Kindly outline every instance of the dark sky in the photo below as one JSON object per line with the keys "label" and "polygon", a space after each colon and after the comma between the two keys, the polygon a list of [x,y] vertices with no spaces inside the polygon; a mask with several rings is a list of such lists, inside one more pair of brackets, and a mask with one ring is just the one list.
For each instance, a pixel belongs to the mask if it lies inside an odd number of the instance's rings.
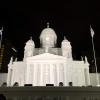
{"label": "dark sky", "polygon": [[3,37],[3,41],[6,39],[10,41],[14,47],[18,50],[18,57],[21,57],[23,54],[23,50],[25,43],[29,38],[31,36],[32,36],[37,48],[38,46],[39,48],[39,36],[43,28],[45,28],[47,22],[50,22],[50,27],[52,27],[56,32],[58,37],[58,41],[57,46],[60,47],[61,42],[63,39],[64,35],[66,36],[69,41],[71,41],[71,43],[73,50],[73,57],[79,58],[82,55],[90,56],[93,55],[92,52],[92,47],[90,31],[90,23],[95,33],[94,37],[94,41],[96,53],[96,56],[100,57],[100,48],[99,44],[100,36],[100,15],[99,2],[96,2],[96,0],[93,3],[92,1],[90,2],[87,0],[66,0],[66,2],[61,0],[62,1],[56,0],[49,0],[43,1],[43,0],[35,2],[36,1],[32,2],[28,1],[27,2],[23,1],[20,0],[19,2],[14,0],[15,1],[3,1],[0,5],[0,27],[4,26]]}

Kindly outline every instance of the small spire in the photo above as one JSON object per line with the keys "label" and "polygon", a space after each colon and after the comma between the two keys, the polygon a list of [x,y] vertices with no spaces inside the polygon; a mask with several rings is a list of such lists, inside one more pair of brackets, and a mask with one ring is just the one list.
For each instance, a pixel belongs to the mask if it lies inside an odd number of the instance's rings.
{"label": "small spire", "polygon": [[84,61],[82,56],[81,55],[81,60]]}
{"label": "small spire", "polygon": [[30,40],[32,40],[32,36],[31,35]]}
{"label": "small spire", "polygon": [[88,61],[86,55],[85,58],[85,63],[89,62]]}
{"label": "small spire", "polygon": [[10,60],[10,63],[8,64],[13,64],[13,55]]}
{"label": "small spire", "polygon": [[66,37],[67,36],[64,36],[64,40],[67,40]]}
{"label": "small spire", "polygon": [[2,28],[0,31],[0,35],[2,35],[3,27]]}
{"label": "small spire", "polygon": [[49,28],[49,24],[50,25],[48,21],[47,23],[47,28]]}
{"label": "small spire", "polygon": [[92,38],[93,38],[94,34],[95,34],[93,29],[90,24],[90,30]]}
{"label": "small spire", "polygon": [[17,62],[17,56],[15,59],[15,62]]}
{"label": "small spire", "polygon": [[1,30],[3,31],[3,26]]}

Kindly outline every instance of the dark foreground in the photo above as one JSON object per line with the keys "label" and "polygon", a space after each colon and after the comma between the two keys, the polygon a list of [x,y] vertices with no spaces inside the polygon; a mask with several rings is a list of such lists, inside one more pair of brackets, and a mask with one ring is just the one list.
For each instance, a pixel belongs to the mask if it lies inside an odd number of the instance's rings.
{"label": "dark foreground", "polygon": [[[28,86],[24,86],[26,87],[0,87],[0,94],[3,94],[4,97],[5,95],[6,99],[1,99],[0,97],[0,100],[100,100],[100,87],[63,87],[65,86],[61,87],[48,86],[42,87],[33,86],[35,87]],[[0,96],[2,97],[2,95]]]}

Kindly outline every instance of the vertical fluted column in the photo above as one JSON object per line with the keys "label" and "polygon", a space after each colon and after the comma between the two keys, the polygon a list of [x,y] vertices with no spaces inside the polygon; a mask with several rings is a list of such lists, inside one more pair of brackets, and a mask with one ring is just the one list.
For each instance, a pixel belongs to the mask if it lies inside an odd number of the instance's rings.
{"label": "vertical fluted column", "polygon": [[90,79],[89,68],[89,64],[87,64],[87,65],[84,69],[85,78],[85,82],[86,86],[92,84],[90,83]]}
{"label": "vertical fluted column", "polygon": [[56,64],[57,76],[57,87],[59,84],[60,80],[59,75],[60,77],[59,72],[59,64]]}
{"label": "vertical fluted column", "polygon": [[50,71],[49,69],[50,75],[49,73],[50,79],[49,78],[50,82],[50,83],[55,85],[55,81],[54,83],[55,79],[54,81],[55,77],[54,68],[54,64],[52,62],[50,65]]}
{"label": "vertical fluted column", "polygon": [[29,84],[29,78],[30,68],[30,64],[27,64],[26,69],[26,77],[25,84]]}
{"label": "vertical fluted column", "polygon": [[64,70],[64,86],[67,86],[67,74],[66,76],[67,70],[67,64],[65,63],[63,64]]}
{"label": "vertical fluted column", "polygon": [[40,64],[40,74],[39,72],[40,76],[40,79],[39,86],[43,86],[43,76],[44,64]]}
{"label": "vertical fluted column", "polygon": [[38,79],[37,76],[38,78],[37,74],[39,74],[37,70],[37,66],[38,68],[37,63],[34,63],[33,76],[33,85],[36,86],[37,86],[37,81]]}

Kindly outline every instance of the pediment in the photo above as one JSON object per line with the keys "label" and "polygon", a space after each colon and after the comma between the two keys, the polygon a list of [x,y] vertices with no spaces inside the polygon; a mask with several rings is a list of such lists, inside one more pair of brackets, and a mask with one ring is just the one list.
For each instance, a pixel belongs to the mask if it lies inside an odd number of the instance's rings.
{"label": "pediment", "polygon": [[66,57],[61,56],[52,54],[50,53],[44,53],[42,54],[37,55],[35,56],[29,57],[26,59],[31,60],[49,60],[47,59],[54,60],[58,60],[56,59],[62,60],[66,60]]}

